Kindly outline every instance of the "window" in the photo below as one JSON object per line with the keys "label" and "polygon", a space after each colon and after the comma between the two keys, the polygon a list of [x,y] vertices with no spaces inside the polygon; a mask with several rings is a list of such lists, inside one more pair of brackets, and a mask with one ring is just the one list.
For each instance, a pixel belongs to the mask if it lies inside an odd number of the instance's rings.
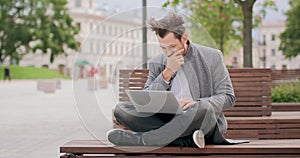
{"label": "window", "polygon": [[93,52],[93,43],[90,39],[89,43],[90,47],[89,49],[89,53],[92,54]]}
{"label": "window", "polygon": [[271,36],[271,40],[274,41],[275,41],[275,35],[273,33]]}
{"label": "window", "polygon": [[93,47],[94,51],[93,49],[94,53],[95,53],[99,52],[97,50],[97,45],[98,47],[97,42],[98,41],[94,40],[94,49]]}
{"label": "window", "polygon": [[81,23],[77,22],[79,23],[76,23],[77,26],[80,32],[81,29]]}
{"label": "window", "polygon": [[81,0],[75,0],[75,6],[77,7],[81,7]]}
{"label": "window", "polygon": [[263,35],[263,41],[262,45],[266,45],[266,35]]}
{"label": "window", "polygon": [[98,35],[100,32],[99,25],[96,25],[96,31]]}
{"label": "window", "polygon": [[90,0],[89,3],[89,7],[92,8],[93,8],[93,2]]}
{"label": "window", "polygon": [[97,53],[101,53],[101,44],[100,40],[98,40],[97,45]]}
{"label": "window", "polygon": [[93,25],[94,24],[90,23],[90,32],[94,31],[93,30]]}
{"label": "window", "polygon": [[102,28],[102,33],[105,34],[106,34],[106,26],[104,24]]}
{"label": "window", "polygon": [[106,28],[106,34],[109,35],[110,35],[110,25],[107,25]]}
{"label": "window", "polygon": [[287,65],[285,64],[282,65],[282,70],[286,70],[287,69]]}
{"label": "window", "polygon": [[277,50],[273,49],[271,51],[272,56],[275,56],[276,55],[276,51]]}
{"label": "window", "polygon": [[120,54],[118,53],[122,50],[120,50],[120,45],[118,43],[117,48],[116,54]]}
{"label": "window", "polygon": [[263,67],[266,68],[266,49],[263,49],[263,54],[262,59],[263,63]]}
{"label": "window", "polygon": [[276,69],[276,65],[274,63],[271,67],[271,69]]}
{"label": "window", "polygon": [[110,47],[112,47],[112,54],[115,55],[116,53],[116,45],[114,44]]}

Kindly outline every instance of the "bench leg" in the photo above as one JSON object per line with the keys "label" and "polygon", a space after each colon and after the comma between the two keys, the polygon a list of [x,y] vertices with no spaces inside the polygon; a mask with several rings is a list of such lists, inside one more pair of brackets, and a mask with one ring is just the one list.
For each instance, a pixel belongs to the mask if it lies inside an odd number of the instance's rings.
{"label": "bench leg", "polygon": [[62,155],[60,155],[60,158],[77,158],[79,156],[83,156],[83,154],[78,154],[70,153],[66,153]]}

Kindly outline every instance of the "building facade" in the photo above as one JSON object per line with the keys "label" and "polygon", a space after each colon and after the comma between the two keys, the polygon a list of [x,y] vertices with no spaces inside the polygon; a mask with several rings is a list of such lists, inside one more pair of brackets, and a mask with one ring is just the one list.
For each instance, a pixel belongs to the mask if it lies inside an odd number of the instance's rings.
{"label": "building facade", "polygon": [[[286,59],[283,52],[279,50],[280,42],[281,42],[279,37],[281,33],[285,30],[285,21],[279,21],[277,22],[264,22],[259,26],[258,31],[258,39],[253,39],[253,51],[252,49],[253,67],[256,68],[260,68],[283,69],[300,69],[300,56],[294,57],[296,58]],[[234,61],[238,61],[235,63],[236,67],[243,67],[243,50],[242,48],[236,51],[231,51],[230,55],[224,57],[225,64],[229,67],[234,65]]]}
{"label": "building facade", "polygon": [[294,57],[296,58],[286,59],[284,56],[284,52],[283,52],[279,50],[280,42],[281,42],[279,37],[281,33],[285,30],[285,21],[278,21],[280,22],[272,23],[262,23],[258,30],[259,30],[259,40],[258,44],[255,48],[258,55],[257,54],[256,62],[254,62],[254,66],[260,68],[284,69],[299,69],[300,67],[300,56]]}
{"label": "building facade", "polygon": [[[142,12],[138,10],[134,10],[125,12],[119,12],[115,9],[107,9],[107,6],[102,6],[96,3],[96,0],[69,0],[68,5],[70,15],[73,19],[74,24],[78,26],[80,30],[79,34],[76,36],[76,40],[80,42],[80,46],[77,51],[70,50],[66,53],[69,55],[59,57],[52,63],[49,62],[49,56],[38,52],[34,54],[27,55],[20,61],[20,66],[24,66],[47,67],[51,69],[57,69],[61,72],[72,76],[73,72],[79,67],[75,65],[77,61],[88,61],[91,65],[85,67],[88,69],[92,66],[98,67],[100,71],[100,75],[109,79],[120,69],[133,68],[142,68]],[[148,31],[148,52],[148,59],[162,52],[158,45],[155,36],[152,32]]]}

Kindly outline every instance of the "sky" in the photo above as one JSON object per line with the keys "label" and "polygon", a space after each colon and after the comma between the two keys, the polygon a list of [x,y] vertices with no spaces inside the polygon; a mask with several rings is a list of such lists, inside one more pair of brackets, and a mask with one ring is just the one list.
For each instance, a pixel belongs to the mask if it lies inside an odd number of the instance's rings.
{"label": "sky", "polygon": [[[142,7],[142,0],[126,0],[128,1],[120,0],[97,0],[99,5],[106,5],[111,9],[115,8],[114,9],[118,8],[120,11],[124,10],[131,9],[139,7]],[[269,22],[274,22],[279,21],[285,19],[285,17],[284,12],[288,10],[289,8],[288,0],[272,0],[275,2],[278,9],[278,11],[267,9],[267,14],[264,20],[264,21]],[[165,0],[148,0],[147,2],[147,6],[153,6],[160,7],[167,1]],[[259,4],[260,4],[265,0],[257,0],[257,1],[254,6],[254,12],[257,12],[259,9]]]}
{"label": "sky", "polygon": [[[286,16],[284,14],[290,7],[288,1],[289,0],[273,0],[275,3],[278,9],[278,11],[270,10],[272,9],[267,9],[267,14],[264,20],[264,21],[269,22],[273,22],[280,21],[286,19]],[[259,11],[259,4],[260,4],[265,0],[257,0],[257,1],[254,6],[254,10],[256,13],[258,9]]]}

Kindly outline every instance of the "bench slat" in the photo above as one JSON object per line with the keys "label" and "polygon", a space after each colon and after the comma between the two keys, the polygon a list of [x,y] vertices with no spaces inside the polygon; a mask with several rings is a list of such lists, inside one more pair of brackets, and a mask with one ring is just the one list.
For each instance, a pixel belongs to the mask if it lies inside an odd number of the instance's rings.
{"label": "bench slat", "polygon": [[272,103],[272,111],[300,111],[300,103]]}
{"label": "bench slat", "polygon": [[67,143],[60,147],[60,153],[74,153],[97,154],[139,154],[131,151],[143,150],[143,154],[160,154],[183,155],[194,155],[217,154],[223,154],[227,155],[232,154],[247,154],[251,155],[260,154],[283,154],[281,153],[290,154],[300,154],[300,139],[296,139],[294,140],[252,140],[250,143],[234,145],[207,145],[204,149],[194,148],[184,148],[182,149],[178,147],[167,147],[159,148],[155,150],[148,150],[154,148],[144,147],[118,147],[116,148],[112,145],[104,145],[108,142],[103,142],[95,140],[74,140]]}

